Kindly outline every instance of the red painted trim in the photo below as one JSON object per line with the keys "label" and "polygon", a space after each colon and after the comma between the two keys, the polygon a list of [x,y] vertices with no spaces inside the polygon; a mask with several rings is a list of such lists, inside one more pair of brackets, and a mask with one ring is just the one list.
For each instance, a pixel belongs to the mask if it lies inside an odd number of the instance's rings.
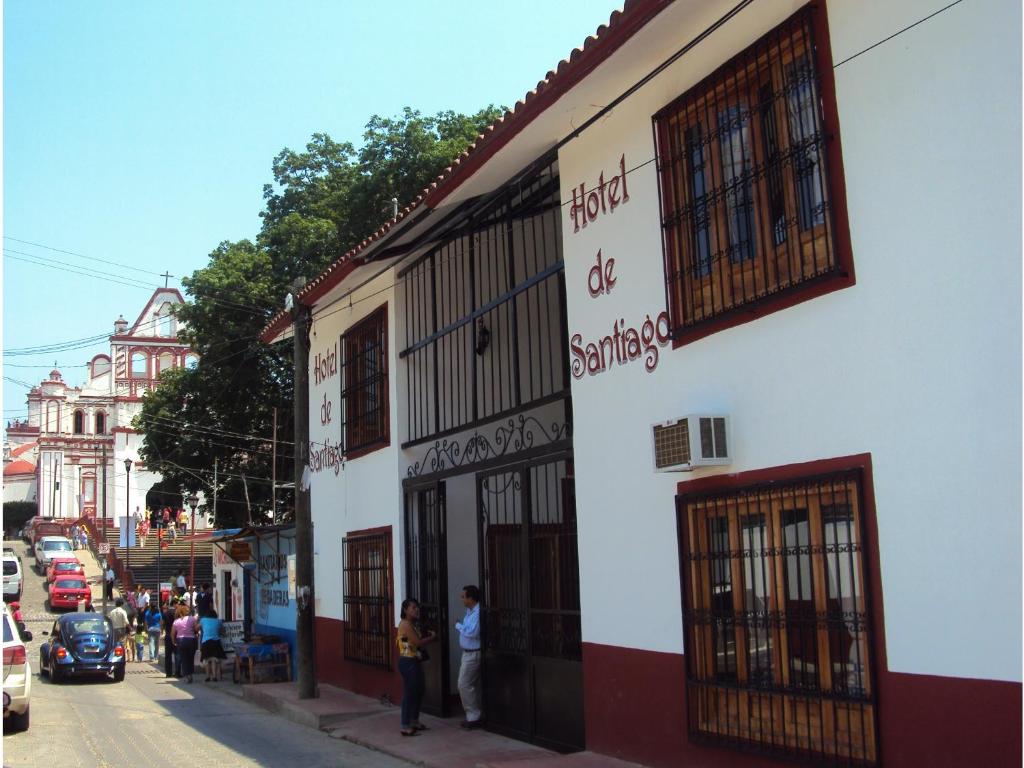
{"label": "red painted trim", "polygon": [[177,289],[165,288],[157,288],[144,306],[139,316],[135,322],[131,327],[131,331],[134,332],[145,315],[147,311],[152,305],[157,296],[161,293],[173,293],[178,299],[180,303],[185,303],[183,296]]}
{"label": "red painted trim", "polygon": [[[826,143],[829,197],[832,209],[832,237],[838,272],[823,279],[797,285],[778,294],[735,309],[696,326],[679,331],[672,344],[675,349],[724,330],[750,322],[832,292],[854,286],[856,282],[852,251],[835,85],[828,21],[828,11],[826,1],[822,0],[811,16],[812,30],[815,46],[816,63],[821,79],[821,97],[823,108],[822,132],[829,139]],[[705,87],[716,77],[714,72],[686,93]],[[805,10],[801,9],[775,28],[784,27]],[[667,243],[663,243],[666,261],[668,257]],[[746,55],[748,47],[734,58]],[[756,45],[766,34],[752,44]]]}
{"label": "red painted trim", "polygon": [[852,470],[861,470],[862,512],[865,540],[861,543],[867,569],[865,592],[871,607],[873,674],[887,667],[884,612],[877,524],[871,455],[865,453],[842,457],[825,459],[729,474],[721,474],[681,481],[677,485],[678,496],[705,492],[733,490],[753,485],[794,480]]}
{"label": "red painted trim", "polygon": [[[763,768],[793,765],[719,746],[693,744],[687,739],[684,655],[633,649],[585,642],[583,646],[584,706],[588,750],[658,768],[679,766]],[[1021,744],[1021,683],[886,672],[879,675],[879,706],[880,765],[955,768],[966,766],[1020,766]]]}
{"label": "red painted trim", "polygon": [[[510,111],[489,126],[477,141],[395,218],[390,220],[316,277],[298,297],[308,304],[307,297],[319,292],[321,284],[327,284],[328,291],[345,277],[334,277],[333,273],[351,263],[356,256],[419,208],[434,208],[454,192],[501,149],[630,39],[673,0],[627,0],[622,11],[613,12],[607,25],[602,25],[594,36],[588,37],[582,47],[573,51]],[[284,313],[271,319],[259,338],[266,343],[272,343],[288,315]]]}
{"label": "red painted trim", "polygon": [[[338,686],[362,695],[377,699],[385,695],[397,705],[401,700],[402,692],[401,680],[394,668],[386,670],[355,663],[344,659],[343,655],[344,621],[317,616],[315,620],[316,673],[318,681]],[[394,639],[395,628],[392,628],[391,647],[395,647]],[[397,654],[392,653],[393,660]]]}
{"label": "red painted trim", "polygon": [[[345,354],[345,337],[351,333],[359,331],[363,325],[369,325],[377,322],[377,316],[380,315],[380,322],[383,327],[383,335],[385,347],[381,358],[384,369],[384,380],[386,384],[384,396],[383,412],[384,433],[378,441],[344,453],[346,462],[352,461],[390,446],[391,442],[390,415],[390,371],[388,354],[390,347],[388,313],[388,301],[366,314],[358,321],[354,323],[342,334],[340,342],[341,352]],[[346,382],[341,382],[344,387]]]}
{"label": "red painted trim", "polygon": [[424,199],[424,205],[436,207],[454,192],[492,157],[571,89],[585,78],[665,8],[671,4],[672,0],[637,0],[631,3],[627,2],[620,16],[596,37],[588,39],[583,48],[574,50],[567,61],[563,63],[521,102],[517,103],[510,115],[492,125],[465,159],[453,165],[451,172],[434,186]]}

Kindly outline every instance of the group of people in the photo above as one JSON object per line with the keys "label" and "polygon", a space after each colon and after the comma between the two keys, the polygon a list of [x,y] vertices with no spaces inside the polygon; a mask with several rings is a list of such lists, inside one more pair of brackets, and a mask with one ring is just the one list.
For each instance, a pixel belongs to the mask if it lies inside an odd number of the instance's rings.
{"label": "group of people", "polygon": [[179,535],[183,536],[187,534],[189,521],[187,513],[182,509],[172,510],[169,506],[162,509],[154,508],[147,515],[143,514],[137,506],[134,515],[134,521],[137,537],[141,546],[145,547],[148,535],[152,529],[164,530],[167,537],[173,541]]}
{"label": "group of people", "polygon": [[164,643],[164,668],[166,677],[184,678],[189,684],[193,682],[196,649],[199,649],[207,682],[222,680],[222,662],[226,657],[221,641],[221,621],[213,607],[213,593],[210,583],[203,583],[201,591],[185,589],[183,571],[179,573],[182,585],[160,605],[151,596],[149,590],[140,586],[125,599],[118,598],[109,616],[113,626],[116,640],[124,645],[126,661],[143,661],[148,644],[149,661],[159,661],[159,647],[162,635]]}
{"label": "group of people", "polygon": [[88,532],[84,525],[73,524],[69,531],[69,538],[75,551],[88,549],[89,545],[88,540]]}
{"label": "group of people", "polygon": [[[416,598],[403,600],[397,634],[399,657],[398,664],[403,683],[403,694],[401,706],[401,735],[413,736],[427,728],[418,720],[425,687],[425,678],[421,663],[429,659],[428,646],[439,638],[436,632],[422,629],[420,622],[420,606]],[[465,715],[462,727],[468,729],[482,728],[482,703],[481,678],[480,589],[473,584],[463,587],[461,598],[466,611],[462,621],[456,623],[455,628],[459,635],[461,657],[458,686]]]}

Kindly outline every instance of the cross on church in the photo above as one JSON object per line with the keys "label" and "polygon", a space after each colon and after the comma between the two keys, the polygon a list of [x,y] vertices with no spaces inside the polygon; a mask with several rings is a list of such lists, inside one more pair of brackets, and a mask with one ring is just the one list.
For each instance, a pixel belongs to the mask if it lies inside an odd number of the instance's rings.
{"label": "cross on church", "polygon": [[169,280],[172,276],[169,272],[166,272],[161,275],[165,278],[165,289],[166,287],[167,289]]}

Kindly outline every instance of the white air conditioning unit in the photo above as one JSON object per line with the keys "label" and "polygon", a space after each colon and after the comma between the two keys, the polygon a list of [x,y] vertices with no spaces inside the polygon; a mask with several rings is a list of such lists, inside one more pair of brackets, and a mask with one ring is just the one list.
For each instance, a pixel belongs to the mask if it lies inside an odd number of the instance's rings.
{"label": "white air conditioning unit", "polygon": [[655,470],[659,472],[689,471],[702,466],[728,465],[732,462],[729,450],[729,420],[728,416],[704,415],[691,415],[652,425]]}

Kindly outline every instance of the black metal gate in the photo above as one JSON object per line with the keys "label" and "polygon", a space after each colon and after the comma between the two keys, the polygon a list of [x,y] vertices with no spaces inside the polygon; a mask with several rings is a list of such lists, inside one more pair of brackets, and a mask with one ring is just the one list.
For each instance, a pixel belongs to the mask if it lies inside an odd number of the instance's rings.
{"label": "black metal gate", "polygon": [[576,514],[571,454],[558,454],[477,475],[481,561],[484,716],[490,729],[564,751],[583,749],[584,738],[579,581]]}
{"label": "black metal gate", "polygon": [[449,687],[447,576],[447,552],[445,490],[444,481],[424,485],[407,487],[405,491],[406,595],[419,601],[421,608],[421,630],[429,630],[439,634],[439,642],[426,647],[431,657],[422,664],[426,680],[426,688],[422,706],[424,712],[443,717],[449,714]]}

